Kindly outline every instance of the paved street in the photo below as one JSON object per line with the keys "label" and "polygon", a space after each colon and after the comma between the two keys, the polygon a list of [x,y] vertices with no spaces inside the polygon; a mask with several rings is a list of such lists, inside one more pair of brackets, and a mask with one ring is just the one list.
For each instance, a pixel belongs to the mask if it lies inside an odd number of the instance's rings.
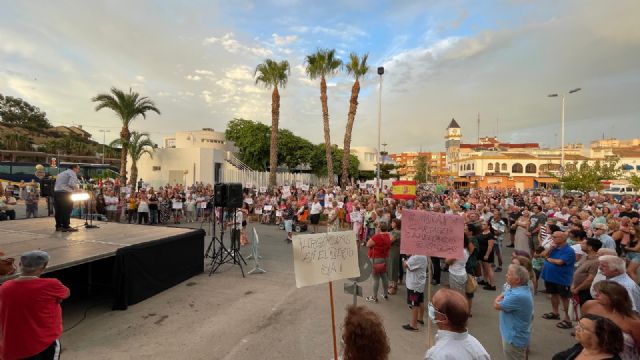
{"label": "paved street", "polygon": [[[249,229],[255,226],[261,238],[262,267],[267,270],[267,274],[246,276],[243,280],[238,266],[224,266],[212,276],[202,274],[134,306],[125,311],[111,311],[109,298],[93,298],[65,303],[63,307],[66,332],[62,336],[63,356],[68,359],[323,359],[332,357],[328,285],[296,289],[293,269],[291,245],[284,242],[284,233],[275,226],[249,224]],[[378,304],[367,304],[383,316],[392,351],[390,359],[421,359],[426,349],[426,328],[417,333],[410,333],[400,328],[408,321],[409,311],[405,303],[405,290],[402,286],[398,294]],[[474,315],[469,324],[470,332],[478,338],[495,358],[501,358],[497,313],[490,307],[495,293],[479,289],[474,302]],[[542,293],[536,296],[536,321],[534,328],[532,359],[547,359],[557,351],[568,347],[572,342],[568,330],[557,329],[553,323],[540,319],[539,315],[547,310],[549,305]],[[343,280],[334,284],[336,320],[340,325],[346,307],[353,298],[343,292]],[[366,295],[371,293],[371,280],[362,284]],[[504,273],[500,273],[498,284],[503,282]],[[196,228],[201,224],[182,225]],[[245,272],[254,264],[250,260]],[[448,276],[443,273],[443,285]]]}

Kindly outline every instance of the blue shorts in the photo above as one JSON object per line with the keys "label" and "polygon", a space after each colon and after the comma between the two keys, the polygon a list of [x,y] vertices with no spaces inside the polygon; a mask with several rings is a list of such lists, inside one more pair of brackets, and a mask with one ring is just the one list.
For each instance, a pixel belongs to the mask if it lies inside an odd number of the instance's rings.
{"label": "blue shorts", "polygon": [[288,232],[292,232],[293,230],[293,220],[285,220],[284,223],[285,231]]}
{"label": "blue shorts", "polygon": [[629,261],[632,262],[636,263],[640,263],[640,252],[627,252],[626,256]]}

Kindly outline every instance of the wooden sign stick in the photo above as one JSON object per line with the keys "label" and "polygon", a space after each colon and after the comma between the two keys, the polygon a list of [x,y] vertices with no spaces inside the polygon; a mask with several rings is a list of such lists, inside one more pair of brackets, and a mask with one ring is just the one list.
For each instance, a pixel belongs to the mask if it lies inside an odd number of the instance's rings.
{"label": "wooden sign stick", "polygon": [[333,290],[332,282],[331,281],[327,284],[329,284],[330,306],[331,314],[332,328],[333,346],[334,360],[338,360],[338,356],[336,338],[336,328],[334,311]]}

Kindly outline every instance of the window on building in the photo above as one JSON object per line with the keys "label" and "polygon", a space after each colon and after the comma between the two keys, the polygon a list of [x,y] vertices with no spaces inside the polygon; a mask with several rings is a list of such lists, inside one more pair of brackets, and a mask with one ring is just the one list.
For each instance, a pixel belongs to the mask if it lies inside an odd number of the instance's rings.
{"label": "window on building", "polygon": [[506,172],[507,170],[507,164],[505,163],[504,162],[501,166],[501,171]]}
{"label": "window on building", "polygon": [[566,171],[576,171],[577,169],[577,168],[576,164],[572,163],[569,163],[565,165]]}
{"label": "window on building", "polygon": [[632,165],[627,164],[623,164],[622,167],[622,169],[626,171],[630,171],[634,169]]}
{"label": "window on building", "polygon": [[500,163],[496,162],[495,165],[495,170],[496,172],[500,172]]}
{"label": "window on building", "polygon": [[495,166],[491,163],[489,163],[488,166],[488,171],[493,171],[494,167]]}
{"label": "window on building", "polygon": [[511,172],[514,173],[523,173],[523,168],[522,164],[518,163],[516,163],[512,165],[512,169]]}
{"label": "window on building", "polygon": [[532,163],[530,163],[526,165],[525,170],[526,173],[536,173],[536,165]]}
{"label": "window on building", "polygon": [[161,166],[152,166],[152,171],[159,171],[161,170]]}

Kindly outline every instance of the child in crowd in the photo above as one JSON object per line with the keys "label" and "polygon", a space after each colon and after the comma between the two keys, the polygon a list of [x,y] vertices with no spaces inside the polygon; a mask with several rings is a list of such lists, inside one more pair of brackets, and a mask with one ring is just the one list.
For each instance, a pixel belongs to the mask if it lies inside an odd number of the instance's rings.
{"label": "child in crowd", "polygon": [[538,288],[538,281],[544,264],[545,258],[541,255],[546,249],[542,246],[538,246],[535,250],[534,254],[534,258],[532,260],[532,265],[535,276],[532,280],[533,280],[534,290],[534,294],[537,294]]}

